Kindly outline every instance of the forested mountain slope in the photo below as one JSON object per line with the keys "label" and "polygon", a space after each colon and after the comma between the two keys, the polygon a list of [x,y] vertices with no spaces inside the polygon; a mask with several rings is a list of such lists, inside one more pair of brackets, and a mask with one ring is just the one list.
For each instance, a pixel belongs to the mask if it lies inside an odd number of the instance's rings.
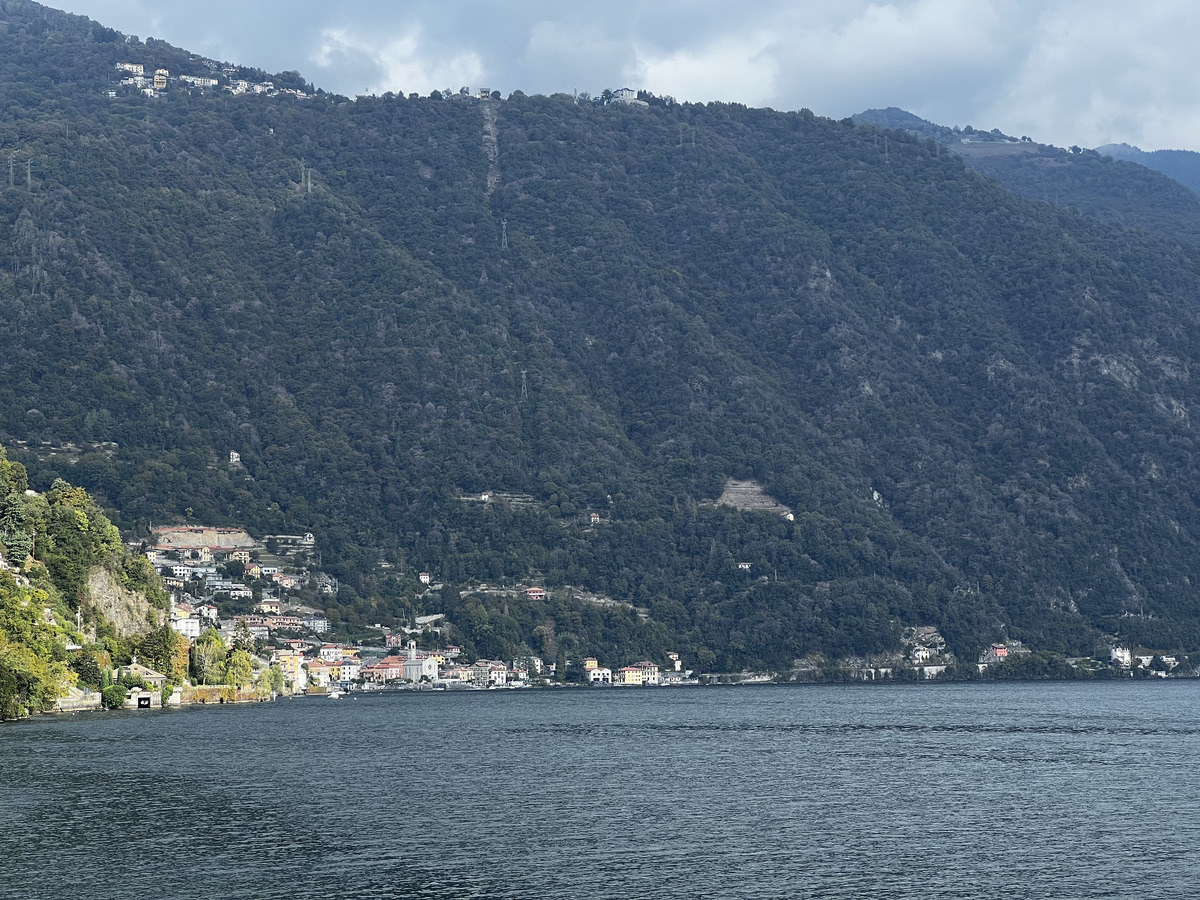
{"label": "forested mountain slope", "polygon": [[[815,117],[728,105],[578,106],[567,95],[476,100],[202,95],[176,86],[155,98],[109,91],[121,60],[187,72],[201,63],[161,43],[137,43],[27,2],[7,2],[0,17],[0,145],[15,155],[14,184],[0,195],[0,435],[39,485],[62,473],[116,509],[126,528],[174,517],[320,534],[324,565],[344,577],[339,613],[352,620],[436,607],[438,598],[415,599],[417,570],[448,581],[444,601],[483,654],[515,651],[552,617],[578,650],[608,645],[634,657],[674,649],[719,667],[783,663],[805,653],[866,654],[894,647],[903,625],[936,624],[961,654],[1006,634],[1058,652],[1091,652],[1103,632],[1170,648],[1197,648],[1200,459],[1190,416],[1200,400],[1190,369],[1200,343],[1200,255],[1188,244],[1022,199],[969,169],[937,143]],[[521,579],[583,588],[619,602],[567,612],[458,596],[465,583]],[[712,505],[730,478],[758,480],[795,518]],[[114,441],[120,448],[43,458],[15,442]],[[487,490],[529,495],[520,504],[463,502]]]}

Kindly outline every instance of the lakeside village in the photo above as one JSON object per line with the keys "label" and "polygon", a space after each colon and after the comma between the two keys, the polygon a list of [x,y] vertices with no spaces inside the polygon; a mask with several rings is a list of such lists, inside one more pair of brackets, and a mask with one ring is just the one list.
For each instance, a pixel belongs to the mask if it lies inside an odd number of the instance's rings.
{"label": "lakeside village", "polygon": [[[213,629],[227,646],[253,647],[251,664],[262,673],[275,673],[270,696],[320,695],[336,698],[350,691],[409,690],[477,690],[522,688],[559,682],[556,665],[534,657],[510,660],[462,660],[462,649],[452,644],[438,646],[448,623],[442,614],[418,616],[408,625],[395,629],[372,626],[380,632],[378,645],[332,643],[325,639],[332,625],[323,611],[298,601],[300,591],[307,597],[336,595],[339,583],[316,566],[315,535],[268,535],[257,541],[243,529],[196,526],[169,526],[152,529],[153,542],[129,546],[142,552],[160,574],[171,593],[170,627],[188,640],[192,653],[205,632]],[[797,660],[789,678],[772,673],[700,674],[685,668],[679,653],[669,652],[661,664],[647,659],[614,669],[592,656],[582,660],[582,685],[632,687],[818,680],[821,666],[817,661]],[[849,680],[879,681],[897,678],[936,679],[957,662],[935,626],[905,629],[902,652],[889,659],[839,661]],[[126,708],[150,708],[187,703],[263,699],[262,690],[224,695],[197,685],[164,693],[167,676],[135,661],[117,673],[141,682],[127,692]],[[1174,658],[1114,645],[1108,665],[1117,670],[1167,677],[1178,663]],[[1031,653],[1020,641],[1012,640],[988,646],[976,663],[979,673]],[[514,587],[533,599],[544,599],[545,587]],[[222,615],[218,606],[246,609],[253,602],[253,612]],[[1104,666],[1101,660],[1067,660],[1075,667]],[[421,572],[419,582],[434,588],[432,574]]]}
{"label": "lakeside village", "polygon": [[[279,669],[278,695],[315,694],[336,697],[353,690],[415,689],[470,690],[524,687],[556,679],[556,664],[533,657],[505,661],[482,659],[465,662],[457,645],[418,650],[417,636],[427,645],[444,634],[444,615],[417,616],[412,625],[393,630],[374,625],[381,633],[380,647],[325,642],[331,623],[321,610],[300,603],[293,595],[305,588],[320,595],[336,596],[339,582],[311,565],[316,545],[315,535],[267,535],[259,542],[242,529],[195,526],[154,527],[150,544],[130,544],[131,550],[141,551],[162,577],[172,596],[168,623],[194,647],[208,629],[213,629],[227,646],[254,644],[257,669]],[[669,653],[665,666],[646,660],[612,670],[590,656],[582,662],[588,684],[623,686],[699,684],[690,670],[684,670],[678,653]],[[177,690],[167,698],[159,695],[168,678],[135,660],[116,674],[137,679],[145,685],[129,689],[126,707],[146,708],[209,700],[202,688]],[[242,605],[253,601],[254,612],[221,616],[219,605]],[[545,596],[545,589],[533,586],[524,590],[534,600]],[[431,586],[431,574],[419,573],[420,583]],[[262,699],[258,693],[228,699]]]}

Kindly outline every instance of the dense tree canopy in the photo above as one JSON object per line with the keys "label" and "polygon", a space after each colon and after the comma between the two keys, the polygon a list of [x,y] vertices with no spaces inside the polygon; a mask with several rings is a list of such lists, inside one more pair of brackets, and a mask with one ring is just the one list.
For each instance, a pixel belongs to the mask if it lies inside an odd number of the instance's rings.
{"label": "dense tree canopy", "polygon": [[179,667],[180,636],[165,627],[131,643],[108,639],[81,652],[85,618],[89,627],[105,631],[108,625],[84,604],[84,586],[89,571],[99,566],[109,569],[124,587],[142,592],[160,606],[167,601],[161,585],[144,559],[132,557],[122,543],[116,529],[84,490],[57,479],[45,494],[26,493],[27,475],[22,465],[9,459],[0,445],[0,618],[0,720],[46,709],[76,680],[100,688],[106,668],[113,663],[111,648],[127,663],[130,650],[138,651],[178,682],[186,673],[186,640],[183,644],[183,672]]}
{"label": "dense tree canopy", "polygon": [[[0,432],[65,522],[76,508],[55,477],[86,486],[131,530],[169,519],[242,524],[258,532],[318,532],[321,564],[343,580],[331,615],[347,625],[444,610],[480,654],[621,646],[626,657],[677,649],[727,667],[785,662],[805,653],[866,654],[895,647],[903,625],[936,624],[960,653],[1007,634],[1053,652],[1090,652],[1102,632],[1185,650],[1198,646],[1200,465],[1190,415],[1200,401],[1190,368],[1200,343],[1200,257],[1190,244],[1014,196],[929,140],[864,125],[726,104],[578,105],[565,95],[501,100],[234,96],[171,88],[156,98],[109,90],[121,60],[199,71],[199,58],[159,42],[115,41],[91,22],[11,1],[0,15],[0,140],[32,174],[0,192]],[[80,573],[71,566],[109,539],[89,519],[43,559],[70,592]],[[533,580],[607,601],[494,601],[470,585]],[[728,479],[755,479],[793,518],[714,505]],[[415,574],[425,569],[455,588],[420,597]],[[0,526],[19,540],[28,528],[6,507]]]}

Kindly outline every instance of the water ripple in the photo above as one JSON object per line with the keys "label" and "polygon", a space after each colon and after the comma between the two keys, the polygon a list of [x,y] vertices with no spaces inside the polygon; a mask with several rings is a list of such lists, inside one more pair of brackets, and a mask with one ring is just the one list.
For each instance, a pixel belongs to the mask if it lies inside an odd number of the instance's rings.
{"label": "water ripple", "polygon": [[1183,896],[1200,877],[1200,828],[1186,812],[1200,805],[1200,686],[977,686],[943,690],[895,688],[572,692],[364,697],[352,702],[292,701],[265,706],[47,718],[0,729],[0,898],[128,898],[496,898],[886,898]]}

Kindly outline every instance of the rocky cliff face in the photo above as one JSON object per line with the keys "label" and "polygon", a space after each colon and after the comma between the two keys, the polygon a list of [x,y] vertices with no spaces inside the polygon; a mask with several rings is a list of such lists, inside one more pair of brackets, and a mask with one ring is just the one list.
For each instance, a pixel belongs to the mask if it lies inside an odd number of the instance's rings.
{"label": "rocky cliff face", "polygon": [[121,586],[107,569],[97,566],[90,571],[86,586],[87,602],[114,627],[119,634],[124,637],[146,633],[164,623],[164,612],[151,606],[142,592],[132,591]]}

